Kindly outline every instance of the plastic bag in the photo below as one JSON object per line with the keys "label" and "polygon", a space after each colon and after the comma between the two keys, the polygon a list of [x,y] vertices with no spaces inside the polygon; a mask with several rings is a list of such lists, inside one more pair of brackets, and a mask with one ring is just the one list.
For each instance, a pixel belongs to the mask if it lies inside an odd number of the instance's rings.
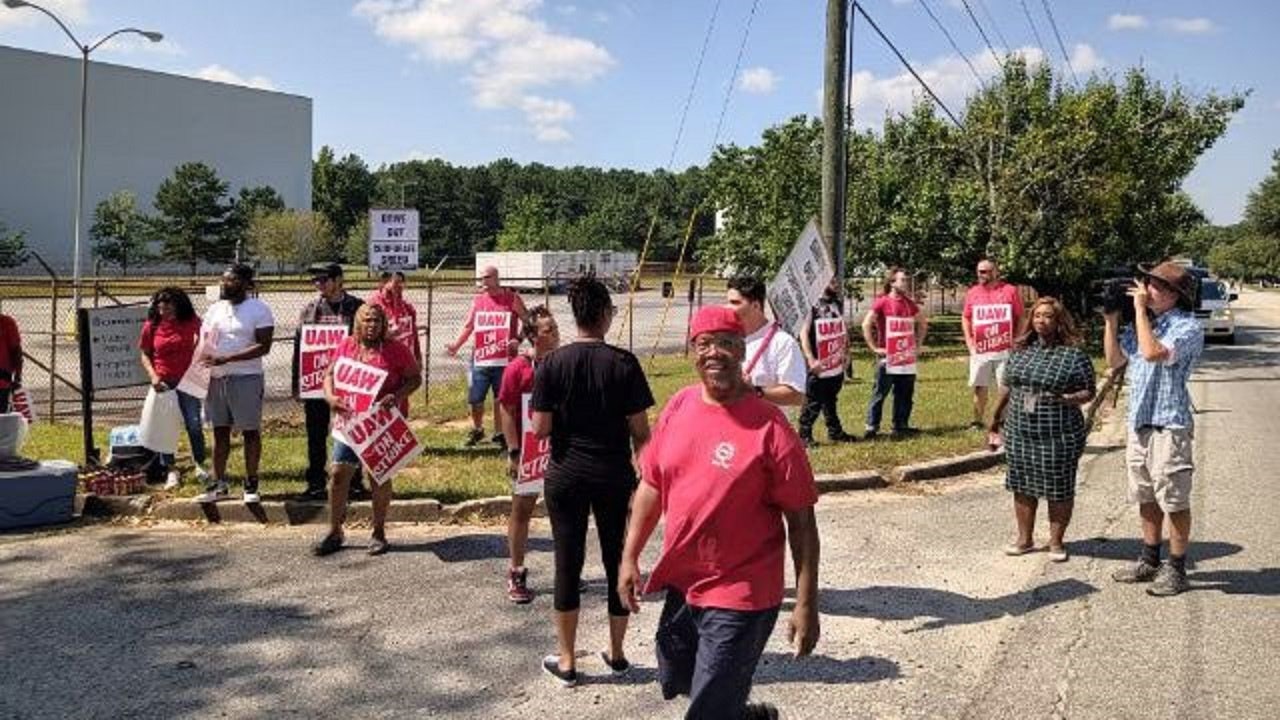
{"label": "plastic bag", "polygon": [[183,422],[176,391],[157,392],[153,387],[148,392],[142,411],[139,427],[139,443],[144,447],[155,452],[167,454],[176,454],[179,435]]}

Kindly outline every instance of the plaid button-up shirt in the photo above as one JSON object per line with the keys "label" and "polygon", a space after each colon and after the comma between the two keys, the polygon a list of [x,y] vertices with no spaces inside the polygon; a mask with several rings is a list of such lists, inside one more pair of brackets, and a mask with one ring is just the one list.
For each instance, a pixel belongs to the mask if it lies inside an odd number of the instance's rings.
{"label": "plaid button-up shirt", "polygon": [[1139,351],[1135,328],[1131,323],[1124,329],[1119,340],[1122,349],[1129,360],[1128,378],[1130,383],[1130,396],[1128,419],[1131,428],[1137,430],[1147,425],[1190,429],[1194,424],[1187,382],[1204,348],[1203,330],[1192,313],[1175,307],[1152,320],[1152,330],[1158,341],[1172,352],[1171,357],[1165,362],[1151,362],[1146,360]]}

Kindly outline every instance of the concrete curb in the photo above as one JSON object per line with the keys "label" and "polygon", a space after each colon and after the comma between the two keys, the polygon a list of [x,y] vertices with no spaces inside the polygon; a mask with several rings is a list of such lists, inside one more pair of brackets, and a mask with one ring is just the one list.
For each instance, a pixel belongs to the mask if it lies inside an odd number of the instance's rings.
{"label": "concrete curb", "polygon": [[1004,462],[1005,452],[1002,450],[994,452],[984,450],[961,456],[896,467],[891,471],[891,477],[897,482],[914,482],[938,479],[987,470]]}
{"label": "concrete curb", "polygon": [[818,494],[837,492],[874,489],[888,486],[888,482],[879,471],[859,471],[858,472],[831,474],[822,474],[815,477]]}

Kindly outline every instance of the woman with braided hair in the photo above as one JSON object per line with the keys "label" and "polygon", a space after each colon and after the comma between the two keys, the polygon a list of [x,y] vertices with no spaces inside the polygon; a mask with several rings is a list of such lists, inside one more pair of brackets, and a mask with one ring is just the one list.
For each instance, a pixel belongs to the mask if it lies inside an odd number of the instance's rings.
{"label": "woman with braided hair", "polygon": [[580,601],[580,586],[589,516],[595,518],[607,583],[610,647],[600,655],[615,675],[626,672],[630,667],[623,650],[629,612],[616,590],[630,499],[637,482],[633,459],[650,437],[646,411],[655,403],[640,364],[632,353],[604,342],[615,312],[608,289],[592,275],[571,282],[568,293],[577,331],[575,340],[549,353],[535,374],[532,398],[533,430],[539,438],[551,438],[551,454],[544,482],[544,494],[553,536],[555,563],[554,604],[559,653],[543,658],[542,668],[567,688],[576,684],[575,649]]}

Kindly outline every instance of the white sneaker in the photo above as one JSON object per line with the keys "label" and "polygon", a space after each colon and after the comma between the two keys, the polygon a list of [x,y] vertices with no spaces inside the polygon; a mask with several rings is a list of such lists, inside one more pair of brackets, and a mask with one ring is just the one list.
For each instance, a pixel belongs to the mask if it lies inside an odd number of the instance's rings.
{"label": "white sneaker", "polygon": [[196,496],[195,501],[199,503],[213,503],[225,498],[229,495],[229,491],[228,486],[224,483],[218,483],[215,488]]}
{"label": "white sneaker", "polygon": [[198,482],[204,484],[208,483],[210,476],[209,472],[197,464],[195,471],[195,477]]}
{"label": "white sneaker", "polygon": [[165,482],[162,488],[166,491],[176,489],[181,483],[179,474],[175,471],[169,471]]}
{"label": "white sneaker", "polygon": [[259,493],[246,491],[243,495],[243,504],[259,504],[261,500]]}

